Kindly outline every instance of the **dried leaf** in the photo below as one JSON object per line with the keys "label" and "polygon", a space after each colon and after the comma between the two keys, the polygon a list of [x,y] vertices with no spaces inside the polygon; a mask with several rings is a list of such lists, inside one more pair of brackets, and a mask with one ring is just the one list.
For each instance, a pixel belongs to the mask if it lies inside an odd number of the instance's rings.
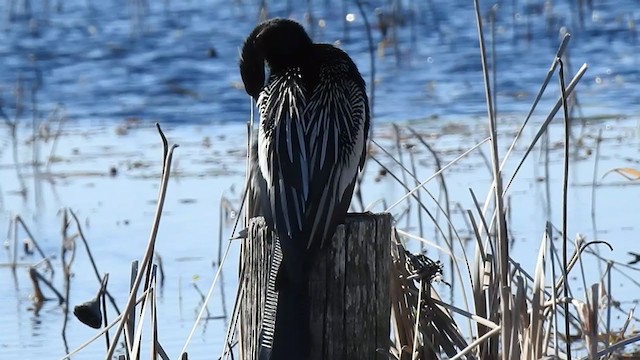
{"label": "dried leaf", "polygon": [[603,178],[607,175],[612,172],[615,172],[621,175],[627,179],[631,181],[640,180],[640,170],[638,170],[631,168],[617,168],[610,170],[603,175]]}

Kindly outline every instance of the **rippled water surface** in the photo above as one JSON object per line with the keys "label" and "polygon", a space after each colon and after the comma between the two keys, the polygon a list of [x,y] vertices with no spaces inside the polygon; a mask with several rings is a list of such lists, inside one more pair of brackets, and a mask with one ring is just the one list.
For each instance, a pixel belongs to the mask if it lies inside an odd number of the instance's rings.
{"label": "rippled water surface", "polygon": [[[51,1],[49,11],[34,3],[30,21],[20,6],[16,8],[13,22],[8,21],[10,10],[5,6],[0,45],[3,66],[0,75],[5,101],[10,104],[14,98],[10,92],[20,77],[29,89],[36,80],[40,110],[46,112],[57,104],[64,104],[72,120],[140,118],[155,121],[197,122],[245,120],[248,101],[241,87],[236,65],[241,42],[255,25],[259,8],[251,2],[201,1],[149,2],[149,9],[136,11],[135,4],[120,1],[88,2],[77,1],[65,2]],[[581,100],[587,114],[619,113],[638,102],[638,48],[635,21],[638,16],[635,1],[594,1],[593,11],[585,10],[582,26],[575,10],[565,2],[528,2],[526,6],[518,2],[516,8],[503,3],[496,12],[494,30],[499,110],[517,113],[528,106],[554,56],[561,34],[571,32],[570,63],[574,69],[588,61],[590,69],[581,86]],[[452,114],[484,115],[485,111],[477,38],[471,1],[452,1],[440,4],[408,2],[397,13],[397,22],[404,26],[387,30],[387,39],[397,38],[397,46],[389,42],[384,47],[378,19],[373,6],[366,6],[376,53],[385,55],[376,59],[376,120],[384,121]],[[320,1],[312,4],[313,26],[308,26],[317,41],[339,43],[353,57],[367,79],[370,75],[369,47],[363,20],[355,6],[347,1],[346,12],[355,14],[353,22],[343,22],[345,10],[340,2]],[[269,16],[287,16],[285,2],[269,2]],[[294,8],[290,17],[303,21],[307,9]],[[377,11],[392,17],[392,7],[380,3]],[[485,2],[482,10],[488,17],[491,3]],[[492,43],[487,29],[487,45]]]}
{"label": "rippled water surface", "polygon": [[[161,123],[170,141],[179,145],[156,249],[163,262],[166,280],[159,296],[159,340],[171,357],[177,358],[198,313],[202,292],[206,296],[220,256],[219,238],[230,235],[233,210],[238,207],[244,173],[245,122],[249,115],[249,99],[244,92],[237,69],[239,45],[255,25],[259,9],[255,1],[149,1],[148,7],[139,2],[32,1],[29,13],[22,2],[4,2],[0,6],[0,95],[3,115],[10,122],[17,120],[17,172],[10,127],[0,121],[0,232],[8,231],[9,219],[20,214],[56,270],[54,285],[63,290],[60,265],[60,209],[66,207],[77,213],[101,273],[110,273],[109,288],[122,308],[128,294],[130,262],[141,258],[149,235],[161,171],[161,143],[152,123]],[[640,144],[638,140],[638,104],[640,101],[639,45],[635,23],[640,15],[635,1],[593,1],[593,8],[580,11],[567,1],[502,2],[495,10],[491,37],[491,2],[482,2],[490,64],[495,64],[498,113],[503,154],[531,105],[558,48],[560,37],[571,32],[566,71],[571,76],[583,62],[589,69],[577,88],[577,105],[572,114],[583,117],[573,128],[576,149],[572,163],[569,233],[607,240],[614,246],[613,259],[628,261],[627,251],[637,251],[637,215],[640,211],[636,184],[606,171],[622,167],[636,168]],[[395,155],[395,134],[389,123],[409,124],[419,130],[447,163],[487,135],[485,98],[472,1],[375,1],[362,7],[372,27],[375,54],[375,137]],[[0,259],[0,358],[60,359],[66,353],[61,335],[63,313],[55,300],[34,311],[30,296],[33,291],[25,266],[36,262],[40,257],[21,253],[15,278],[9,267],[11,251]],[[562,127],[560,119],[550,127],[549,158],[545,170],[545,152],[535,150],[514,183],[510,198],[513,257],[530,270],[548,218],[559,228],[562,164]],[[338,44],[353,57],[371,89],[372,70],[365,23],[354,2],[310,1],[310,8],[293,6],[290,12],[285,1],[268,2],[269,16],[288,16],[306,23],[315,40]],[[195,358],[218,358],[236,290],[238,244],[234,244],[209,307],[209,320],[199,325],[188,351]],[[489,188],[491,175],[484,164],[489,153],[488,145],[475,152],[446,174],[452,202],[461,209],[473,209],[469,187],[483,200]],[[69,300],[73,306],[94,296],[98,286],[83,245],[78,245]],[[383,198],[393,204],[405,191],[390,176],[381,177],[378,165],[370,164],[366,179],[365,203],[373,203]],[[420,180],[434,172],[434,158],[406,130],[402,138],[413,149]],[[95,333],[71,316],[65,333],[72,350]],[[559,96],[558,80],[554,77],[533,119],[533,129],[540,123]],[[621,278],[614,281],[624,305],[639,299],[640,290]],[[104,340],[96,341],[76,357],[87,360],[104,357]],[[398,226],[418,234],[415,214],[403,218],[404,204],[392,209],[401,220]],[[595,152],[599,151],[597,202],[592,206]],[[534,131],[528,129],[513,158],[520,158]],[[401,170],[376,148],[373,154],[392,170]],[[430,222],[425,222],[424,236],[431,239],[437,238]],[[598,281],[599,269],[586,267],[592,281]],[[456,225],[466,229],[463,214],[457,212]],[[39,138],[34,147],[32,125],[36,123]],[[603,131],[601,150],[596,149],[598,132]],[[517,165],[513,159],[505,169],[509,175]],[[35,157],[43,163],[37,169],[29,165]],[[433,251],[432,257],[446,260],[446,256]],[[58,140],[46,136],[61,130]],[[372,208],[383,211],[382,201]],[[19,242],[28,236],[19,231]],[[592,207],[598,216],[592,223]]]}

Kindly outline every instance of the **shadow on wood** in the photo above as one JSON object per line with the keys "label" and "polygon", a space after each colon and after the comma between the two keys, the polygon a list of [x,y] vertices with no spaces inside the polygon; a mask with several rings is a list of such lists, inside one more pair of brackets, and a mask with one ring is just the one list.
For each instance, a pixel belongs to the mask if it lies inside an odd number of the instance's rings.
{"label": "shadow on wood", "polygon": [[[392,231],[390,214],[364,214],[348,214],[344,225],[339,226],[333,239],[321,249],[312,268],[310,279],[310,319],[311,346],[309,360],[334,359],[387,359],[390,340],[390,303],[389,286],[391,237]],[[267,288],[269,261],[273,239],[262,218],[255,218],[250,221],[248,238],[243,242],[241,260],[244,276],[240,283],[244,288],[240,308],[240,360],[256,360],[263,311]]]}

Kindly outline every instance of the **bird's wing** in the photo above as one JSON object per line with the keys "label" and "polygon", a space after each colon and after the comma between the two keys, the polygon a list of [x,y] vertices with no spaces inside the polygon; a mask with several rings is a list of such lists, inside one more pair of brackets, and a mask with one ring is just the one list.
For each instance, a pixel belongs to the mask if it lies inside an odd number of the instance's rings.
{"label": "bird's wing", "polygon": [[258,149],[259,166],[267,185],[269,207],[273,218],[273,227],[281,238],[282,249],[286,266],[291,274],[302,271],[303,267],[304,244],[299,239],[302,228],[309,188],[309,174],[307,156],[307,147],[301,119],[306,102],[301,76],[293,70],[281,76],[273,77],[268,85],[263,91],[258,101],[261,120],[259,132]]}
{"label": "bird's wing", "polygon": [[308,102],[305,116],[308,126],[307,131],[310,153],[309,159],[310,173],[310,191],[306,216],[305,234],[307,241],[307,250],[319,247],[332,236],[338,224],[342,222],[350,203],[357,175],[362,166],[369,121],[368,102],[363,83],[356,78],[339,71],[326,71],[320,75],[320,82]]}

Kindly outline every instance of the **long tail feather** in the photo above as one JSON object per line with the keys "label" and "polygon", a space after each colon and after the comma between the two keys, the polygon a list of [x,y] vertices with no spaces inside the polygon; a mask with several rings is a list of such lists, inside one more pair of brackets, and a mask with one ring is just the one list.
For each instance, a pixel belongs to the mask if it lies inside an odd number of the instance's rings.
{"label": "long tail feather", "polygon": [[278,294],[276,290],[276,279],[283,257],[279,239],[276,237],[273,246],[269,274],[265,304],[262,320],[262,326],[260,334],[260,349],[258,359],[261,360],[270,360],[273,343],[276,324],[276,315],[278,304]]}
{"label": "long tail feather", "polygon": [[288,282],[283,271],[278,279],[278,305],[276,317],[276,322],[271,360],[307,359],[309,351],[310,338],[309,327],[309,316],[308,281],[300,282]]}

